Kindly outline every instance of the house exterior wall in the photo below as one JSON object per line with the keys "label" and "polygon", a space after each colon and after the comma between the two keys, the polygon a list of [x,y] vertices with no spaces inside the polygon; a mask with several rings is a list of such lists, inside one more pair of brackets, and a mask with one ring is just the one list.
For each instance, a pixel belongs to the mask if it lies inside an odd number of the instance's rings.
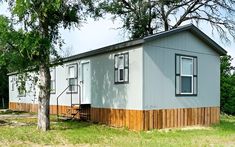
{"label": "house exterior wall", "polygon": [[[180,108],[188,108],[203,107],[220,106],[220,59],[219,55],[202,41],[191,33],[186,31],[169,36],[146,43],[143,48],[144,53],[143,55],[144,61],[143,65],[144,69],[144,76],[143,93],[144,97],[143,106],[145,110],[159,109]],[[180,54],[193,56],[197,56],[198,64],[198,92],[197,96],[175,96],[175,54]]]}
{"label": "house exterior wall", "polygon": [[[50,105],[57,105],[57,97],[67,88],[68,84],[67,66],[73,64],[78,64],[78,84],[80,84],[82,80],[81,75],[81,63],[88,61],[90,63],[91,81],[91,107],[107,108],[128,109],[133,109],[142,110],[142,73],[143,73],[142,69],[142,51],[143,51],[141,46],[137,46],[124,50],[119,50],[118,52],[114,52],[98,55],[91,57],[73,61],[74,62],[68,62],[62,65],[55,67],[56,89],[55,93],[51,93]],[[129,83],[125,84],[114,84],[114,54],[129,52]],[[33,104],[37,104],[37,100],[39,91],[38,87],[36,85],[35,89],[30,88],[30,82],[29,79],[26,83],[26,90],[28,91],[25,96],[19,96],[16,84],[14,86],[14,92],[11,87],[12,82],[12,78],[18,77],[15,75],[10,75],[9,78],[9,92],[10,102],[21,103]],[[71,106],[71,93],[64,92],[59,99],[59,105],[67,106]],[[72,94],[72,99],[73,103],[78,104],[79,102],[79,89],[78,92]],[[34,73],[28,73],[32,75]]]}
{"label": "house exterior wall", "polygon": [[[11,87],[12,82],[12,78],[14,78],[18,76],[16,75],[13,75],[9,76],[9,102],[11,102],[37,104],[39,90],[38,86],[31,86],[34,88],[30,88],[32,83],[31,80],[27,80],[26,83],[26,92],[25,96],[19,96],[16,83],[14,85],[14,90],[12,90],[12,85]],[[57,97],[66,89],[68,85],[67,76],[67,65],[72,64],[78,63],[78,61],[74,61],[74,62],[65,63],[64,65],[60,65],[56,67],[56,77],[55,75],[56,81],[56,89],[55,93],[51,93],[50,101],[50,105],[57,105]],[[68,106],[72,105],[71,104],[71,94],[65,92],[60,96],[59,101],[59,105]],[[78,93],[73,93],[72,95],[72,99],[73,103],[78,103]],[[33,77],[35,77],[33,73],[28,73]]]}
{"label": "house exterior wall", "polygon": [[[123,50],[118,52],[114,52],[97,56],[90,58],[91,68],[91,107],[98,108],[104,108],[125,109],[129,109],[142,110],[142,96],[143,74],[142,76],[143,71],[142,62],[143,64],[142,51],[143,51],[141,45],[136,47],[132,47],[127,50]],[[129,82],[126,84],[114,84],[114,55],[120,53],[124,53],[129,52]]]}
{"label": "house exterior wall", "polygon": [[[18,78],[17,75],[12,75],[8,77],[9,81],[9,102],[27,103],[31,103],[32,104],[36,103],[38,94],[38,92],[37,88],[31,85],[32,83],[32,81],[28,80],[26,82],[26,87],[27,91],[30,91],[26,93],[25,96],[19,96],[18,91],[18,86],[16,86],[20,83],[17,84],[16,78]],[[33,73],[28,74],[31,76],[32,76],[36,75]]]}

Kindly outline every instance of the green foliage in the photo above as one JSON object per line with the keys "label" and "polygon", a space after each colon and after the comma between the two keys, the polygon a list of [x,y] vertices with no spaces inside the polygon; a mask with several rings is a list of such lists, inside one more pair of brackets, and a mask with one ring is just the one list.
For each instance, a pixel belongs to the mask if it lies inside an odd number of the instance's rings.
{"label": "green foliage", "polygon": [[[37,67],[42,64],[50,65],[51,61],[50,60],[53,55],[56,59],[60,58],[56,51],[55,46],[61,48],[63,41],[59,33],[59,27],[70,28],[80,23],[79,13],[82,7],[80,3],[74,3],[66,1],[60,0],[51,0],[47,1],[41,0],[10,0],[9,3],[13,17],[13,21],[24,26],[19,30],[15,30],[11,27],[10,35],[12,38],[13,33],[17,35],[5,44],[12,44],[11,49],[15,51],[25,58],[20,62],[27,61],[33,61],[24,66],[30,66]],[[10,54],[14,54],[11,50]]]}
{"label": "green foliage", "polygon": [[228,55],[221,58],[221,110],[225,113],[235,115],[235,74],[231,72],[235,69],[231,64],[232,58],[232,57]]}
{"label": "green foliage", "polygon": [[[59,33],[59,28],[62,27],[66,28],[70,28],[79,24],[81,19],[79,11],[82,11],[82,3],[75,3],[67,1],[59,0],[51,0],[47,1],[41,0],[9,0],[9,4],[12,15],[11,20],[4,16],[0,16],[0,66],[4,66],[8,68],[9,72],[15,71],[22,72],[33,69],[36,70],[43,64],[49,67],[51,66],[51,57],[55,61],[61,61],[59,56],[55,47],[56,46],[60,48],[62,47],[63,41]],[[18,24],[17,28],[14,24]]]}
{"label": "green foliage", "polygon": [[[10,9],[12,13],[12,19],[6,18],[8,17],[0,16],[0,58],[0,65],[8,66],[9,71],[21,71],[27,69],[38,69],[39,65],[43,64],[51,66],[50,65],[52,57],[56,61],[61,61],[59,56],[55,47],[56,46],[60,48],[62,47],[63,41],[59,33],[59,28],[62,27],[66,28],[70,28],[79,24],[81,19],[79,16],[79,12],[82,8],[82,4],[78,3],[74,3],[61,0],[52,0],[48,1],[40,0],[18,0],[14,1],[9,1]],[[19,29],[15,29],[14,24],[19,24],[24,27]],[[19,26],[15,27],[18,28]]]}

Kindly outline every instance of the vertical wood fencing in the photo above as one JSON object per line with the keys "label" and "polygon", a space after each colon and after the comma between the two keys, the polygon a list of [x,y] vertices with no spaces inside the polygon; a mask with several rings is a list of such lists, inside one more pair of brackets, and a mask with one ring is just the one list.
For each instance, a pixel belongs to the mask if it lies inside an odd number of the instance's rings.
{"label": "vertical wood fencing", "polygon": [[95,108],[91,108],[91,121],[100,123],[105,124],[116,127],[124,127],[128,128],[132,130],[149,130],[154,129],[175,128],[187,126],[201,125],[206,126],[213,124],[219,123],[220,117],[220,111],[219,107],[205,107],[203,108],[189,108],[173,109],[151,110],[133,110],[115,109]]}

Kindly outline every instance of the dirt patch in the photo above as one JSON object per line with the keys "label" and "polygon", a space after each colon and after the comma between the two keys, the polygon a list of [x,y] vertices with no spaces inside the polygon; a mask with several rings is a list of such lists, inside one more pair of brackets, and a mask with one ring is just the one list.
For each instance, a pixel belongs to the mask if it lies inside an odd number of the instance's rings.
{"label": "dirt patch", "polygon": [[13,127],[26,126],[35,125],[35,123],[25,123],[16,121],[6,120],[0,120],[0,126],[9,126]]}
{"label": "dirt patch", "polygon": [[35,114],[24,113],[20,114],[13,112],[10,114],[0,114],[0,119],[9,119],[24,118],[37,118],[37,115]]}
{"label": "dirt patch", "polygon": [[199,126],[185,126],[187,127],[177,128],[171,128],[161,129],[158,131],[163,132],[167,132],[181,130],[211,130],[212,128],[211,127]]}
{"label": "dirt patch", "polygon": [[[37,115],[35,114],[26,113],[22,112],[17,112],[6,110],[1,110],[0,113],[0,126],[13,126],[11,127],[26,126],[34,125],[37,123],[32,122],[32,120],[37,118]],[[19,120],[22,120],[22,117],[24,119],[28,119],[28,122],[23,122]]]}

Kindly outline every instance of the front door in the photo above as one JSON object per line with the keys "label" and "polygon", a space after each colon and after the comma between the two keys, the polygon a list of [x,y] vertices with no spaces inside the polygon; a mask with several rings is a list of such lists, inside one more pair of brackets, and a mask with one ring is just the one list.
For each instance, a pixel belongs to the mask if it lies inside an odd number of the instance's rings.
{"label": "front door", "polygon": [[85,62],[83,63],[82,64],[82,80],[81,85],[82,83],[81,87],[82,85],[82,94],[81,103],[84,104],[90,104],[91,102],[91,81],[90,66],[90,62]]}

